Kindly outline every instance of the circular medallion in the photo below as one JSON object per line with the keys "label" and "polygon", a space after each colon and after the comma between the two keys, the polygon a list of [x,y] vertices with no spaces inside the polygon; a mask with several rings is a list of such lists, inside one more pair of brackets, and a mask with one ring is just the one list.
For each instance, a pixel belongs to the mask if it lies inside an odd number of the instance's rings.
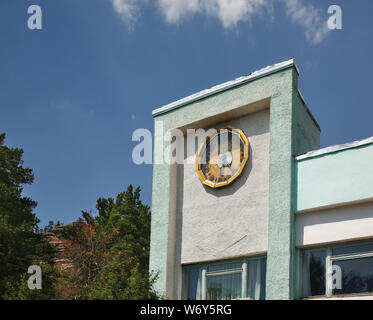
{"label": "circular medallion", "polygon": [[197,173],[202,183],[210,187],[215,188],[226,186],[233,182],[241,173],[249,157],[249,143],[245,135],[242,130],[231,127],[227,127],[218,130],[217,133],[210,137],[207,137],[200,147],[196,155],[196,167]]}

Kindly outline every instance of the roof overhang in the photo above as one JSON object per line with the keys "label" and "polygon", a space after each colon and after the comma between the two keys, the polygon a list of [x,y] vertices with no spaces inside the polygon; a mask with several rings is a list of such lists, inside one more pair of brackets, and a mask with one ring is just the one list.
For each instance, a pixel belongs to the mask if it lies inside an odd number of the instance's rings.
{"label": "roof overhang", "polygon": [[226,82],[222,84],[217,85],[209,89],[204,90],[181,99],[156,109],[152,113],[153,117],[155,117],[189,104],[205,98],[218,93],[241,85],[258,79],[280,71],[294,66],[299,76],[299,70],[296,64],[294,58],[289,60],[266,67],[254,72],[247,76],[240,77],[234,80]]}
{"label": "roof overhang", "polygon": [[326,155],[346,150],[365,146],[371,144],[373,144],[373,137],[370,137],[365,139],[352,142],[343,144],[335,145],[320,149],[312,151],[309,152],[295,157],[295,160],[299,161],[317,157]]}

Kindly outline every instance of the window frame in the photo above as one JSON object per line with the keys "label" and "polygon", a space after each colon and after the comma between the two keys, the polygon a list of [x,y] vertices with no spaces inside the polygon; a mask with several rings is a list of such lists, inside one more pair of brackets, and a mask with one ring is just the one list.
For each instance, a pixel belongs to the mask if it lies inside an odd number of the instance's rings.
{"label": "window frame", "polygon": [[[207,278],[210,276],[216,276],[234,274],[241,273],[241,298],[235,299],[233,300],[246,299],[250,299],[250,297],[247,297],[247,288],[248,262],[252,260],[259,260],[264,258],[268,258],[266,254],[258,255],[240,258],[235,259],[223,260],[207,262],[200,264],[194,264],[182,265],[183,274],[182,287],[182,295],[183,299],[187,299],[188,295],[188,270],[194,267],[201,267],[201,300],[207,300]],[[231,263],[238,263],[241,262],[241,267],[235,268],[230,269],[222,271],[208,271],[208,267],[219,265],[225,265]]]}
{"label": "window frame", "polygon": [[[347,260],[352,260],[356,259],[373,257],[373,251],[364,251],[356,253],[341,254],[337,255],[333,255],[333,249],[340,248],[344,248],[368,244],[373,244],[373,239],[368,240],[363,240],[351,242],[339,243],[332,244],[321,246],[307,247],[299,249],[300,251],[300,260],[299,279],[301,282],[299,288],[299,296],[303,298],[331,297],[341,296],[339,294],[333,294],[332,271],[332,266],[334,261]],[[326,253],[325,258],[325,295],[304,296],[304,279],[306,275],[304,273],[304,254],[307,252],[317,251],[319,250],[325,250]],[[367,292],[361,293],[357,292],[357,293],[342,294],[345,295],[357,295],[366,294],[368,295],[373,294],[373,292]]]}

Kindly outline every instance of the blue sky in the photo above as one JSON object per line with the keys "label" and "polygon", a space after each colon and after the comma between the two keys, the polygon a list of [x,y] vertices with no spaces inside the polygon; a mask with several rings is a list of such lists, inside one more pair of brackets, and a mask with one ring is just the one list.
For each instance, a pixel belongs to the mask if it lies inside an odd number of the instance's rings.
{"label": "blue sky", "polygon": [[[24,148],[25,165],[34,169],[35,183],[25,188],[25,194],[39,202],[35,211],[44,226],[50,220],[73,221],[80,216],[80,211],[94,209],[97,197],[114,196],[130,184],[141,185],[143,202],[151,204],[152,167],[147,165],[138,166],[132,163],[131,153],[135,143],[131,141],[132,132],[139,127],[153,130],[152,110],[182,97],[281,61],[295,58],[301,72],[299,85],[309,107],[322,128],[321,143],[323,147],[373,136],[371,91],[373,68],[373,2],[369,0],[348,1],[328,0],[151,0],[0,0],[0,132],[7,132],[6,144]],[[328,18],[327,8],[333,4],[340,5],[343,13],[343,30],[325,31],[325,22]],[[43,13],[43,30],[29,30],[27,26],[27,8],[32,4],[39,5]]]}

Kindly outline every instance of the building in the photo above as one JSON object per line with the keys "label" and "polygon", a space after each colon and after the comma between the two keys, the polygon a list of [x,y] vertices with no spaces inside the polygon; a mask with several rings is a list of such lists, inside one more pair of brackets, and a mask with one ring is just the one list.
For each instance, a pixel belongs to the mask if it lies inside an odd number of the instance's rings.
{"label": "building", "polygon": [[[367,299],[373,287],[373,139],[320,149],[320,128],[307,106],[298,88],[299,71],[294,60],[289,60],[190,96],[153,111],[155,121],[152,210],[150,269],[160,273],[155,288],[169,299],[266,299],[341,298],[345,297]],[[184,155],[183,163],[165,163],[156,160],[173,156],[172,140],[164,140],[165,131],[179,129],[186,138],[189,129],[225,129],[199,143],[193,155]],[[227,135],[232,143],[235,138],[241,148],[221,152],[219,143],[225,139],[223,133]],[[215,158],[208,156],[208,166],[198,163],[201,155],[211,153],[217,144],[219,151]],[[228,171],[232,172],[231,179],[225,176]],[[235,154],[239,156],[235,167]]]}

